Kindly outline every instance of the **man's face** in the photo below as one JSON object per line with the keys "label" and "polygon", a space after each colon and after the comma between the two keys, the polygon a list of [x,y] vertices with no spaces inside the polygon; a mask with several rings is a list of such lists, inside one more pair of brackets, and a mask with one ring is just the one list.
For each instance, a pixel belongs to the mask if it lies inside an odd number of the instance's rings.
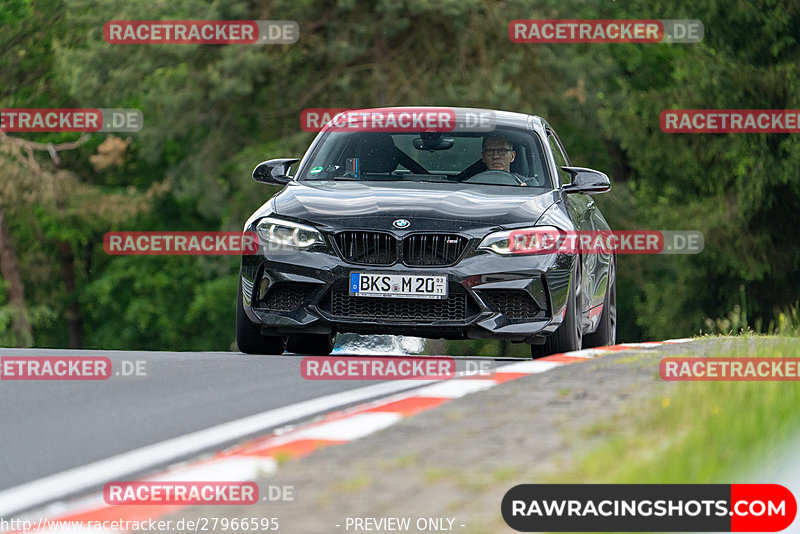
{"label": "man's face", "polygon": [[484,145],[482,154],[482,158],[488,170],[496,170],[510,172],[510,164],[514,161],[516,153],[511,148],[510,144],[500,139],[490,139]]}

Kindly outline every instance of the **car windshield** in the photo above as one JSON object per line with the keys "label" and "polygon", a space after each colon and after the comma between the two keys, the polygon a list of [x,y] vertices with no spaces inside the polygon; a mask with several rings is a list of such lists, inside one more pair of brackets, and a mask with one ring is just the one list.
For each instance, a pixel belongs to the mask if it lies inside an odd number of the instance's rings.
{"label": "car windshield", "polygon": [[542,145],[537,135],[525,130],[497,128],[491,132],[407,132],[397,133],[375,132],[349,132],[335,131],[326,133],[314,150],[298,179],[303,180],[409,181],[458,183],[468,185],[488,185],[553,189]]}

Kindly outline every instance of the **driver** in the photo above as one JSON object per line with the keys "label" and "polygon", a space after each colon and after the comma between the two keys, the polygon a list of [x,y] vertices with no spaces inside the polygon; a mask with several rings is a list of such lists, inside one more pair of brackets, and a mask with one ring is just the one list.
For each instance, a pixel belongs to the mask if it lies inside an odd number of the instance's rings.
{"label": "driver", "polygon": [[516,153],[513,149],[512,144],[505,138],[498,135],[484,137],[482,148],[482,159],[488,170],[493,170],[510,172],[510,165],[516,157]]}
{"label": "driver", "polygon": [[510,164],[515,160],[516,154],[510,141],[504,137],[499,135],[491,135],[484,138],[482,146],[482,159],[488,171],[501,171],[509,173],[518,181],[520,186],[527,186],[525,178],[515,173],[510,173]]}

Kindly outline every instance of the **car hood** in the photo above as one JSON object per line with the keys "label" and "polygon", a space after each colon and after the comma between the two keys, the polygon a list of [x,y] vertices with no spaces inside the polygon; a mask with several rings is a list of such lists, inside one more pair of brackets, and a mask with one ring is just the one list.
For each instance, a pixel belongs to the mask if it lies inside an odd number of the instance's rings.
{"label": "car hood", "polygon": [[427,182],[401,182],[306,181],[292,183],[273,198],[275,214],[336,228],[383,228],[400,218],[411,221],[409,230],[444,229],[464,229],[491,226],[502,226],[534,223],[556,200],[555,192],[536,189],[527,190],[506,186]]}

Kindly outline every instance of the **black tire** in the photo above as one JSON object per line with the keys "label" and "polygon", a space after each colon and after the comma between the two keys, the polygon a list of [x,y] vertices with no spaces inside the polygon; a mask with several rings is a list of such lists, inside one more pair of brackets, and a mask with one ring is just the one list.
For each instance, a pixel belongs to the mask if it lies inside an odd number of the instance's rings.
{"label": "black tire", "polygon": [[335,344],[335,333],[329,334],[311,334],[291,335],[287,337],[286,351],[299,354],[320,355],[329,355]]}
{"label": "black tire", "polygon": [[609,277],[610,283],[607,290],[604,301],[604,305],[597,330],[592,334],[587,335],[584,339],[584,347],[589,348],[613,345],[616,343],[616,328],[617,318],[616,295],[616,273],[615,261],[612,256],[612,261],[609,268]]}
{"label": "black tire", "polygon": [[547,337],[543,345],[537,345],[531,344],[531,355],[534,359],[554,354],[574,351],[582,349],[582,335],[581,322],[579,316],[579,308],[575,289],[576,285],[580,283],[578,277],[574,276],[568,293],[567,304],[564,320],[555,332]]}
{"label": "black tire", "polygon": [[273,355],[282,354],[284,350],[284,339],[280,336],[265,336],[260,333],[260,326],[253,323],[247,316],[244,310],[241,283],[240,278],[237,296],[236,329],[236,334],[237,346],[241,352],[249,354],[268,354]]}

